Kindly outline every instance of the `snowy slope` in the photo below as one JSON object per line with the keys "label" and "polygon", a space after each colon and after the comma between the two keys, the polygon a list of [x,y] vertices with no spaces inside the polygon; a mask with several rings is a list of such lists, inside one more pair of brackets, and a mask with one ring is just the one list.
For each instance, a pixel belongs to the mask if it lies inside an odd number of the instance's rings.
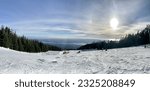
{"label": "snowy slope", "polygon": [[51,51],[43,53],[30,53],[20,52],[0,47],[0,73],[6,73],[4,74],[10,73],[14,73],[12,74],[20,73],[29,74],[36,73],[40,74],[45,73],[61,73],[66,74],[75,73],[80,74],[78,73],[93,74],[128,74],[135,73],[137,74],[150,73],[150,48],[145,48],[141,46],[141,47],[124,48],[120,49],[114,49],[106,51],[97,50],[89,51],[81,51],[79,54],[78,51],[69,51],[64,54],[64,51],[58,52],[60,51]]}

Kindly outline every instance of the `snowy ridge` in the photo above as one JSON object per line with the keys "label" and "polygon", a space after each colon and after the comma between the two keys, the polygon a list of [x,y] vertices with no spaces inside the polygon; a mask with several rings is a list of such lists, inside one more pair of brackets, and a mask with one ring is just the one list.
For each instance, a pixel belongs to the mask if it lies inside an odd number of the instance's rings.
{"label": "snowy ridge", "polygon": [[117,49],[113,49],[106,51],[99,50],[87,51],[51,51],[40,53],[30,53],[20,52],[0,47],[0,73],[5,74],[21,74],[19,73],[28,74],[43,74],[41,73],[48,74],[59,74],[57,73],[66,74],[82,74],[80,73],[87,74],[133,74],[131,73],[138,74],[142,74],[144,73],[149,74],[150,72],[150,48],[145,48],[142,46],[138,47],[136,47]]}

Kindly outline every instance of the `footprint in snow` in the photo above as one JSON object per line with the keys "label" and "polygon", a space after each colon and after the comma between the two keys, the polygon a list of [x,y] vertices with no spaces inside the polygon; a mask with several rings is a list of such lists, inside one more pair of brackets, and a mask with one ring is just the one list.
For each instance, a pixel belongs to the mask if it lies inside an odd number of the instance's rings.
{"label": "footprint in snow", "polygon": [[50,63],[59,63],[57,61],[53,61]]}
{"label": "footprint in snow", "polygon": [[45,59],[38,59],[37,62],[41,63],[45,62]]}

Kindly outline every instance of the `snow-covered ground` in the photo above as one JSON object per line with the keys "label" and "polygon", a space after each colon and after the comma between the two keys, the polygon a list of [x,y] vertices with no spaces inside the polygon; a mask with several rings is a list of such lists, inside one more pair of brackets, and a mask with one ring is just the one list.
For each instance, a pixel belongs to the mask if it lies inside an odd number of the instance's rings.
{"label": "snow-covered ground", "polygon": [[141,46],[142,47],[136,47],[117,49],[113,49],[106,51],[99,50],[87,51],[81,51],[80,53],[77,51],[66,51],[68,52],[60,51],[51,51],[43,53],[30,53],[20,52],[0,47],[0,73],[5,74],[9,73],[10,74],[22,73],[25,74],[34,74],[32,73],[45,74],[59,74],[57,73],[64,74],[69,74],[73,73],[78,74],[84,73],[82,74],[133,74],[131,73],[137,74],[150,73],[150,48],[145,48]]}

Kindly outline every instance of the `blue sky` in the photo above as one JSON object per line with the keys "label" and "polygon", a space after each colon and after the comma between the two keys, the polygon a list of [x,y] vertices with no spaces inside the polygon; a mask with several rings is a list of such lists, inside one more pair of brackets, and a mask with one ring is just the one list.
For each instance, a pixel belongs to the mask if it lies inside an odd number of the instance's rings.
{"label": "blue sky", "polygon": [[[143,29],[147,24],[150,24],[150,1],[148,0],[0,0],[0,25],[8,26],[13,29],[16,33],[20,35],[24,35],[30,38],[83,38],[87,39],[88,38],[111,39],[117,39],[129,33],[134,33],[139,30]],[[119,25],[117,30],[115,31],[114,32],[110,26],[110,20],[114,17],[116,17],[119,21]]]}

